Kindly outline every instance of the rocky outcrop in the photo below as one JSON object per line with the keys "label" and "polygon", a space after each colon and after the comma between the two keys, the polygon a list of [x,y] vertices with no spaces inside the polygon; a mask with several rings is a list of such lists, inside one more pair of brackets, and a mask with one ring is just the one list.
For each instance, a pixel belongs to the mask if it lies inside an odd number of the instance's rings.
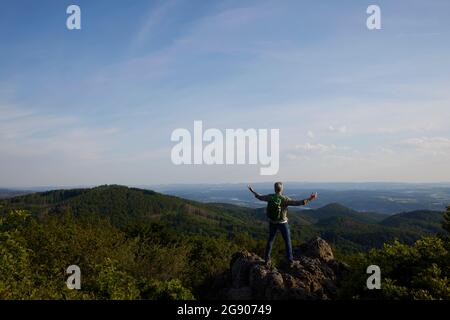
{"label": "rocky outcrop", "polygon": [[266,266],[261,258],[255,254],[247,251],[235,253],[231,259],[229,272],[220,281],[223,287],[219,298],[235,300],[242,300],[265,299],[269,300],[286,299],[305,299],[309,300],[326,299],[333,299],[337,297],[337,292],[342,280],[349,270],[348,266],[341,262],[335,260],[331,248],[326,241],[320,238],[315,238],[293,250],[295,259],[292,265],[281,266],[277,268]]}
{"label": "rocky outcrop", "polygon": [[294,256],[305,256],[313,258],[317,258],[321,260],[327,262],[335,259],[331,248],[327,242],[319,237],[313,239],[308,242],[301,245],[294,250]]}

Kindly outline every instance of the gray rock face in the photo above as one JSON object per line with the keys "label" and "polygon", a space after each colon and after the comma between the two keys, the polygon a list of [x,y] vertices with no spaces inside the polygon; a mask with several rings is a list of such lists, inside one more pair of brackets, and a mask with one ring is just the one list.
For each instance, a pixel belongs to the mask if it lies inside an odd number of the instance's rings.
{"label": "gray rock face", "polygon": [[257,255],[246,251],[235,253],[231,260],[227,283],[222,290],[222,298],[234,300],[243,300],[264,299],[268,300],[295,299],[315,300],[320,299],[333,299],[337,297],[337,292],[341,282],[349,270],[348,266],[341,262],[334,260],[333,253],[327,242],[320,238],[315,238],[293,250],[295,259],[293,265],[275,268],[264,265],[264,261]]}
{"label": "gray rock face", "polygon": [[294,254],[298,256],[305,256],[313,258],[317,258],[323,261],[327,262],[333,260],[334,256],[330,246],[327,242],[319,237],[313,239],[308,242],[301,245],[295,250]]}

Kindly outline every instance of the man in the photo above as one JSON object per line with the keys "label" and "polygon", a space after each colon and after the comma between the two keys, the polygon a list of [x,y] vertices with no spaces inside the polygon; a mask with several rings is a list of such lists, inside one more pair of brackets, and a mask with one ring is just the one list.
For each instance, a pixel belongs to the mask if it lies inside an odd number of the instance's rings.
{"label": "man", "polygon": [[269,236],[265,252],[265,261],[267,265],[271,264],[270,258],[273,244],[277,231],[279,229],[285,242],[286,254],[286,258],[290,266],[292,266],[293,260],[292,246],[287,216],[287,210],[288,206],[298,206],[305,205],[309,202],[317,198],[317,193],[312,194],[308,199],[302,200],[293,200],[283,194],[283,186],[282,182],[277,182],[274,184],[275,194],[261,195],[254,191],[252,187],[249,184],[248,188],[254,195],[257,199],[268,202],[266,210],[269,222]]}

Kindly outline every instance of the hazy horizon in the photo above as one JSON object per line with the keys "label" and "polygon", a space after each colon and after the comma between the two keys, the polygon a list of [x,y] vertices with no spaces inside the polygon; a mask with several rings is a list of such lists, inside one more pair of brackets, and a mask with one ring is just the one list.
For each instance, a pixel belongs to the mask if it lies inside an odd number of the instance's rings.
{"label": "hazy horizon", "polygon": [[[93,188],[105,185],[120,185],[132,188],[139,188],[146,189],[150,188],[181,187],[222,186],[241,186],[245,189],[247,185],[263,185],[271,187],[275,181],[241,182],[216,182],[212,183],[206,182],[189,183],[147,184],[130,184],[108,183],[90,184],[68,185],[40,185],[28,186],[24,185],[20,186],[7,185],[0,185],[0,189],[9,190],[25,190],[23,191],[66,189],[85,188]],[[411,187],[420,186],[426,186],[430,187],[434,186],[445,187],[450,187],[450,182],[443,181],[429,182],[412,182],[390,181],[358,181],[354,182],[346,181],[283,181],[284,185],[318,185],[322,187],[333,189],[334,186],[370,186],[374,188],[377,186],[388,186],[392,187],[397,186],[407,186]]]}

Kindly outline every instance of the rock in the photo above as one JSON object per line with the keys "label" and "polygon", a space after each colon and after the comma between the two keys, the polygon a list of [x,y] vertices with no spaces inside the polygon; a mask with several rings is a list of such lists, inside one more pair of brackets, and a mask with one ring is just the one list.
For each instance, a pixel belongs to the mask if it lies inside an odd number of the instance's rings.
{"label": "rock", "polygon": [[[227,283],[220,291],[222,297],[233,300],[264,299],[268,300],[291,299],[313,300],[322,299],[337,299],[338,290],[343,278],[348,274],[349,267],[343,263],[335,260],[331,248],[326,241],[320,238],[315,238],[294,249],[294,263],[289,266],[282,266],[277,269],[265,265],[264,260],[255,254],[246,251],[235,253],[231,260]],[[222,283],[222,279],[215,283]]]}
{"label": "rock", "polygon": [[250,269],[249,278],[249,283],[250,287],[254,289],[255,294],[257,299],[263,299],[265,295],[265,289],[267,285],[267,275],[268,275],[270,271],[262,265],[255,265]]}
{"label": "rock", "polygon": [[229,300],[251,300],[252,298],[252,289],[249,287],[243,287],[241,288],[231,288],[228,292],[227,296]]}
{"label": "rock", "polygon": [[323,261],[327,262],[333,260],[334,256],[331,248],[327,242],[319,237],[316,237],[308,242],[301,245],[295,250],[294,255],[299,256],[304,256],[313,258],[317,258]]}
{"label": "rock", "polygon": [[283,274],[283,279],[286,287],[290,289],[302,289],[304,292],[305,287],[304,283],[298,278],[295,277],[290,274],[286,273]]}
{"label": "rock", "polygon": [[287,299],[306,300],[307,300],[311,297],[307,293],[303,288],[291,288],[287,293],[286,298],[287,296]]}
{"label": "rock", "polygon": [[346,264],[342,262],[334,260],[331,261],[327,263],[328,266],[334,273],[336,277],[337,282],[339,282],[344,278],[345,278],[350,271],[350,267]]}
{"label": "rock", "polygon": [[265,297],[269,300],[278,300],[283,298],[285,290],[284,282],[283,277],[281,273],[277,271],[272,271],[274,272],[269,273],[267,277],[267,279],[265,291]]}
{"label": "rock", "polygon": [[261,258],[254,254],[245,251],[243,252],[239,252],[234,254],[232,258],[231,269],[231,276],[233,280],[233,287],[238,288],[248,285],[249,281],[249,276],[250,268],[256,264],[262,264],[265,262]]}

